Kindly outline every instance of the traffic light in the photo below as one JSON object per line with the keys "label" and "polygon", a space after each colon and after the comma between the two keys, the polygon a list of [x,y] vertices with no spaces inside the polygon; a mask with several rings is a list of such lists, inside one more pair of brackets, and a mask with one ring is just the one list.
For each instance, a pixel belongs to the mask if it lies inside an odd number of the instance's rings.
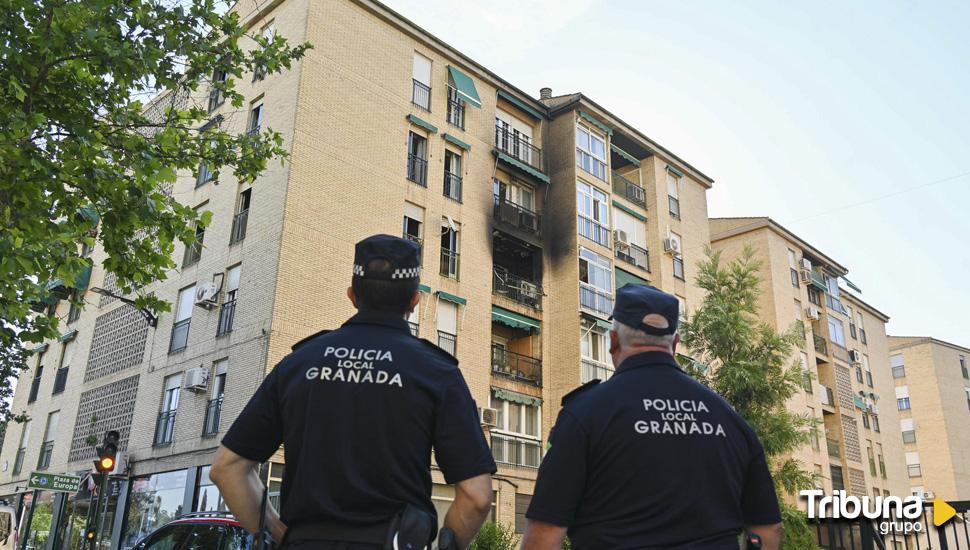
{"label": "traffic light", "polygon": [[120,436],[119,432],[112,430],[107,432],[101,445],[95,448],[99,457],[95,462],[95,469],[101,473],[109,473],[115,469],[116,461],[116,457],[118,449],[118,443]]}
{"label": "traffic light", "polygon": [[87,530],[85,533],[85,539],[89,541],[93,541],[95,539],[96,535],[95,531],[92,528],[91,530]]}

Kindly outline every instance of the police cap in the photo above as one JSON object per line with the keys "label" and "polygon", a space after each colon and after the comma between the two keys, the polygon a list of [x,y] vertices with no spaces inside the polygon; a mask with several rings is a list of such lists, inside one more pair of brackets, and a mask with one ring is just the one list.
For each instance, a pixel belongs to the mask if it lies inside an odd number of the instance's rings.
{"label": "police cap", "polygon": [[648,334],[660,336],[669,335],[676,332],[679,320],[679,302],[676,297],[651,286],[634,284],[627,284],[617,291],[612,318],[623,324],[642,331]]}
{"label": "police cap", "polygon": [[[356,244],[353,271],[354,277],[360,277],[366,279],[397,280],[420,279],[420,249],[417,244],[407,240],[389,235],[380,234],[366,238]],[[385,260],[386,264],[377,269],[371,265],[373,260]]]}

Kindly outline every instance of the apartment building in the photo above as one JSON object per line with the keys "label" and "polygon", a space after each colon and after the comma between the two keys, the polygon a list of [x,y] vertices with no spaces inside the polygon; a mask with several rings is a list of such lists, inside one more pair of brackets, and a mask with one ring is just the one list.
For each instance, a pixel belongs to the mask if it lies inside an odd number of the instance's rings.
{"label": "apartment building", "polygon": [[[67,292],[83,293],[88,307],[73,313],[65,302],[48,304],[69,321],[64,336],[35,350],[33,369],[16,394],[12,408],[28,412],[31,422],[11,428],[0,456],[0,492],[22,512],[21,532],[29,540],[79,547],[91,493],[86,482],[78,493],[26,492],[26,477],[34,470],[85,474],[94,455],[87,438],[118,428],[123,456],[109,489],[109,520],[97,533],[102,547],[122,548],[181,513],[225,507],[207,472],[219,440],[266,374],[299,339],[325,328],[336,328],[354,312],[346,298],[355,241],[375,233],[399,234],[423,246],[422,300],[410,320],[412,332],[455,354],[481,411],[483,425],[500,468],[494,482],[495,519],[521,530],[545,441],[564,394],[588,379],[612,374],[605,336],[615,288],[629,282],[648,282],[677,295],[688,308],[702,299],[690,272],[709,242],[706,194],[713,180],[583,94],[531,96],[374,0],[242,2],[233,7],[254,33],[281,33],[292,42],[310,41],[316,47],[287,74],[249,74],[235,83],[250,103],[237,111],[214,92],[205,97],[164,95],[152,108],[176,101],[201,101],[215,123],[240,133],[270,127],[282,133],[291,157],[284,166],[273,163],[253,186],[203,167],[181,176],[170,192],[189,205],[214,212],[212,224],[198,233],[203,245],[175,251],[181,263],[164,282],[147,289],[172,302],[172,310],[149,324],[138,310],[103,293],[121,292],[99,265],[101,249],[90,251],[96,267],[86,280],[59,285]],[[281,452],[261,472],[275,499],[284,466]],[[436,470],[433,499],[443,513],[454,495]]]}
{"label": "apartment building", "polygon": [[825,491],[842,490],[858,496],[905,495],[909,493],[902,452],[902,442],[893,429],[898,418],[891,399],[893,390],[885,325],[889,317],[863,301],[858,288],[846,278],[848,269],[770,218],[716,218],[710,220],[712,247],[721,252],[726,261],[740,256],[746,247],[751,247],[760,263],[761,292],[759,298],[759,318],[779,330],[799,329],[806,337],[792,358],[804,368],[804,388],[787,403],[792,412],[809,414],[819,422],[819,436],[793,454],[805,467],[819,475],[819,487]]}

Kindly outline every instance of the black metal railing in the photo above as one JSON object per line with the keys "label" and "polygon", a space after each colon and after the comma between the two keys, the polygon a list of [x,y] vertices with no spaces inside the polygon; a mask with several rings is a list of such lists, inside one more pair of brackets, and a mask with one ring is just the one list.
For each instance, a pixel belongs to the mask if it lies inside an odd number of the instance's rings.
{"label": "black metal railing", "polygon": [[409,152],[408,156],[407,167],[407,178],[413,182],[425,187],[427,186],[427,160]]}
{"label": "black metal railing", "polygon": [[253,136],[258,135],[261,129],[261,125],[254,125],[249,127],[247,131],[247,135]]}
{"label": "black metal railing", "polygon": [[423,245],[423,239],[419,236],[407,233],[403,233],[403,238],[419,245],[419,247]]}
{"label": "black metal railing", "polygon": [[580,288],[580,303],[582,308],[602,315],[611,315],[613,308],[613,300],[612,295],[606,292],[585,283],[581,283]]}
{"label": "black metal railing", "polygon": [[62,367],[56,371],[54,383],[52,391],[52,395],[61,394],[66,388],[66,384],[68,377],[69,371],[69,367]]}
{"label": "black metal railing", "polygon": [[457,95],[453,88],[449,89],[449,94],[447,108],[447,122],[460,128],[464,129],[465,104]]}
{"label": "black metal railing", "polygon": [[173,440],[175,422],[177,410],[165,411],[160,412],[157,419],[155,435],[153,442],[153,446],[157,447],[164,446],[171,444]]}
{"label": "black metal railing", "polygon": [[33,378],[31,384],[30,391],[28,397],[28,404],[33,403],[37,399],[39,388],[41,381],[41,377],[38,375]]}
{"label": "black metal railing", "polygon": [[244,240],[246,236],[248,220],[248,209],[241,211],[234,215],[232,225],[230,241],[230,245]]}
{"label": "black metal railing", "polygon": [[614,192],[630,201],[645,207],[646,203],[645,191],[643,187],[631,181],[614,171],[612,174]]}
{"label": "black metal railing", "polygon": [[579,214],[578,219],[578,233],[583,236],[605,247],[609,247],[610,232],[608,228],[596,221]]}
{"label": "black metal railing", "polygon": [[669,214],[673,217],[679,219],[680,217],[680,209],[679,198],[674,197],[668,195],[668,206]]}
{"label": "black metal railing", "polygon": [[174,323],[172,328],[169,353],[175,353],[185,349],[187,343],[191,318]]}
{"label": "black metal railing", "polygon": [[54,441],[47,441],[42,444],[37,465],[37,470],[45,470],[49,467],[53,450]]}
{"label": "black metal railing", "polygon": [[532,468],[538,468],[541,458],[541,440],[495,432],[491,433],[491,444],[494,460],[499,463]]}
{"label": "black metal railing", "polygon": [[413,80],[412,102],[416,105],[427,111],[430,111],[430,104],[431,88],[428,86],[416,80]]}
{"label": "black metal railing", "polygon": [[235,310],[237,301],[236,298],[225,302],[221,305],[216,336],[221,336],[227,334],[232,331],[233,327]]}
{"label": "black metal railing", "polygon": [[541,386],[542,377],[541,368],[542,364],[540,359],[510,351],[500,346],[492,345],[492,371],[515,379]]}
{"label": "black metal railing", "polygon": [[185,248],[183,259],[183,267],[191,265],[199,261],[200,260],[203,246],[202,242],[196,241]]}
{"label": "black metal railing", "polygon": [[581,358],[581,383],[584,384],[592,380],[597,379],[605,381],[611,377],[614,373],[614,368],[607,364],[585,358]]}
{"label": "black metal railing", "polygon": [[410,332],[413,336],[418,337],[419,333],[419,324],[414,322],[408,322]]}
{"label": "black metal railing", "polygon": [[456,335],[438,330],[438,346],[453,356],[457,355],[456,354],[457,339]]}
{"label": "black metal railing", "polygon": [[446,248],[442,248],[440,258],[440,274],[443,276],[457,279],[459,275],[460,263],[460,254],[456,251],[451,250]]}
{"label": "black metal railing", "polygon": [[26,448],[23,447],[18,450],[13,467],[13,475],[18,475],[22,470],[26,452]]}
{"label": "black metal railing", "polygon": [[540,215],[531,210],[509,201],[498,195],[493,195],[493,213],[496,220],[537,235],[540,233]]}
{"label": "black metal railing", "polygon": [[632,243],[625,244],[615,243],[615,252],[616,258],[629,264],[634,265],[648,271],[650,270],[649,254],[648,250]]}
{"label": "black metal railing", "polygon": [[447,197],[458,202],[462,202],[462,176],[445,171],[444,175],[443,194]]}
{"label": "black metal railing", "polygon": [[224,397],[220,396],[207,402],[203,431],[202,435],[205,437],[214,435],[219,432],[219,428]]}
{"label": "black metal railing", "polygon": [[532,144],[530,139],[523,135],[512,132],[505,128],[496,126],[495,131],[495,144],[497,149],[530,166],[540,171],[542,170],[541,155],[541,149]]}
{"label": "black metal railing", "polygon": [[819,354],[828,356],[828,350],[827,341],[825,337],[817,334],[813,334],[813,339],[815,351]]}
{"label": "black metal railing", "polygon": [[493,266],[493,293],[507,298],[518,303],[525,305],[537,310],[541,310],[541,299],[543,295],[543,291],[541,285],[525,278],[512,274],[506,269],[500,266]]}

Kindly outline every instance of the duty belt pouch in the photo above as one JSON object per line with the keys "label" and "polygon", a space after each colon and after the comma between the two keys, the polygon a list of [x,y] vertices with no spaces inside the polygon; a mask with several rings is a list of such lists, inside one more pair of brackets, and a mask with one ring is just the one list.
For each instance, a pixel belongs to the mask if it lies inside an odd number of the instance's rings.
{"label": "duty belt pouch", "polygon": [[384,546],[384,550],[422,550],[428,548],[435,537],[437,529],[432,515],[412,505],[408,505],[392,519]]}

